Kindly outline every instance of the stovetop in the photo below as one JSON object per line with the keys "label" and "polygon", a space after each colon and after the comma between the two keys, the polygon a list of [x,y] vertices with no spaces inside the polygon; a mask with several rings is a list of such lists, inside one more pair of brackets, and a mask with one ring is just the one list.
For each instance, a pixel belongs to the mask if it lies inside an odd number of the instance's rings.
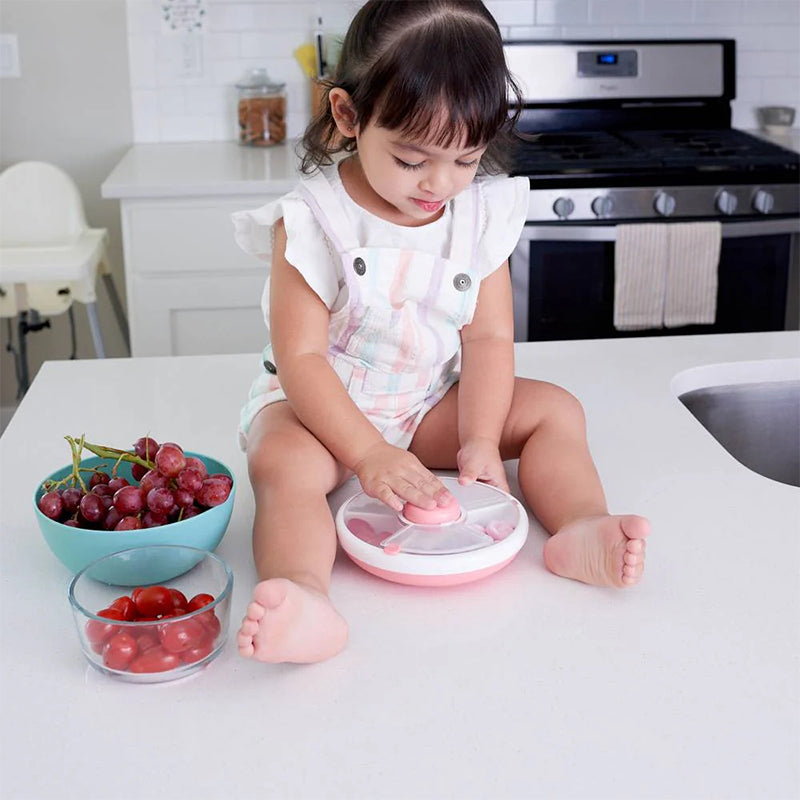
{"label": "stovetop", "polygon": [[668,181],[692,185],[737,181],[741,182],[764,181],[782,183],[796,182],[800,173],[800,155],[737,129],[638,130],[545,132],[520,142],[514,157],[513,175],[528,175],[540,185],[599,185],[643,185]]}

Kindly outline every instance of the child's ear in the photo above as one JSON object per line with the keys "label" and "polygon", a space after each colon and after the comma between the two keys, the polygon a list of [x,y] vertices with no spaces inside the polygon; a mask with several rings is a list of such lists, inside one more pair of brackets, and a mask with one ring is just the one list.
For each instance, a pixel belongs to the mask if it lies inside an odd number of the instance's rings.
{"label": "child's ear", "polygon": [[347,138],[354,138],[358,132],[358,127],[355,109],[353,105],[349,94],[343,88],[335,87],[330,90],[329,95],[329,101],[333,118],[341,135]]}

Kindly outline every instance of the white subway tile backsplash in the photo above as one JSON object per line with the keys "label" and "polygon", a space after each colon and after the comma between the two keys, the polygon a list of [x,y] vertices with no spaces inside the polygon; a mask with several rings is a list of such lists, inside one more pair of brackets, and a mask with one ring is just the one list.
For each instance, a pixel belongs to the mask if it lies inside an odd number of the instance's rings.
{"label": "white subway tile backsplash", "polygon": [[[324,30],[330,40],[341,37],[364,0],[204,0],[208,11],[201,35],[202,69],[198,75],[186,76],[182,67],[181,37],[163,32],[159,0],[126,0],[134,137],[136,142],[228,140],[236,139],[236,83],[249,68],[264,66],[275,81],[285,82],[288,101],[287,130],[289,137],[301,136],[310,112],[309,84],[292,54],[297,46],[311,41],[318,14],[322,17]],[[795,0],[485,0],[505,36],[510,39],[718,38],[729,37],[737,40],[737,98],[733,104],[734,125],[755,127],[754,107],[768,103],[796,104],[800,93],[800,3]]]}
{"label": "white subway tile backsplash", "polygon": [[645,24],[671,25],[676,23],[681,24],[686,20],[692,18],[694,4],[692,0],[672,0],[665,2],[643,2],[641,20]]}
{"label": "white subway tile backsplash", "polygon": [[765,24],[777,24],[795,26],[795,34],[800,36],[800,32],[797,27],[800,23],[800,4],[794,0],[748,0],[743,12],[743,21],[750,24],[760,25]]}
{"label": "white subway tile backsplash", "polygon": [[559,26],[540,26],[510,26],[504,35],[506,39],[512,40],[527,40],[558,39],[563,37],[563,29]]}
{"label": "white subway tile backsplash", "polygon": [[738,24],[742,19],[746,0],[696,0],[694,14],[695,21],[701,24]]}
{"label": "white subway tile backsplash", "polygon": [[485,4],[499,25],[511,25],[515,24],[528,25],[532,25],[535,20],[535,5],[534,0],[486,0]]}
{"label": "white subway tile backsplash", "polygon": [[589,21],[593,24],[605,25],[622,24],[636,24],[641,22],[641,5],[638,0],[590,0],[590,14]]}
{"label": "white subway tile backsplash", "polygon": [[579,25],[589,23],[589,0],[536,0],[536,24],[543,26],[565,24]]}

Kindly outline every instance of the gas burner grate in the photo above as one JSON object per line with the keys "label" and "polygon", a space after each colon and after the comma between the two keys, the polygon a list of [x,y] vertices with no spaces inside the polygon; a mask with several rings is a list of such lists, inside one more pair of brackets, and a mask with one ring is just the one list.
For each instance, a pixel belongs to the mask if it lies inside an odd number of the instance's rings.
{"label": "gas burner grate", "polygon": [[686,130],[620,131],[619,135],[636,147],[646,149],[666,167],[682,167],[706,170],[724,169],[732,167],[754,169],[764,166],[775,167],[793,165],[797,170],[798,155],[735,129],[713,129],[709,130]]}
{"label": "gas burner grate", "polygon": [[515,154],[515,173],[520,174],[533,174],[624,169],[657,166],[656,162],[649,153],[605,131],[588,131],[584,132],[542,133],[532,141],[521,143]]}

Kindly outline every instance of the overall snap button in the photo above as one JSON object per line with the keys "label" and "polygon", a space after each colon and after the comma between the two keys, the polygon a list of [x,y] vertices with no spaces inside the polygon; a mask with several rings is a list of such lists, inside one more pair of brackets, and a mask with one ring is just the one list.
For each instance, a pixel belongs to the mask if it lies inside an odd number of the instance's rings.
{"label": "overall snap button", "polygon": [[466,273],[460,273],[455,276],[453,280],[453,284],[456,290],[461,292],[466,291],[470,288],[471,284],[471,279]]}
{"label": "overall snap button", "polygon": [[263,362],[264,369],[269,373],[274,375],[277,374],[277,370],[274,364],[271,361],[265,360]]}
{"label": "overall snap button", "polygon": [[360,257],[356,257],[353,262],[353,266],[354,270],[359,276],[363,276],[366,271],[366,264],[364,260]]}

